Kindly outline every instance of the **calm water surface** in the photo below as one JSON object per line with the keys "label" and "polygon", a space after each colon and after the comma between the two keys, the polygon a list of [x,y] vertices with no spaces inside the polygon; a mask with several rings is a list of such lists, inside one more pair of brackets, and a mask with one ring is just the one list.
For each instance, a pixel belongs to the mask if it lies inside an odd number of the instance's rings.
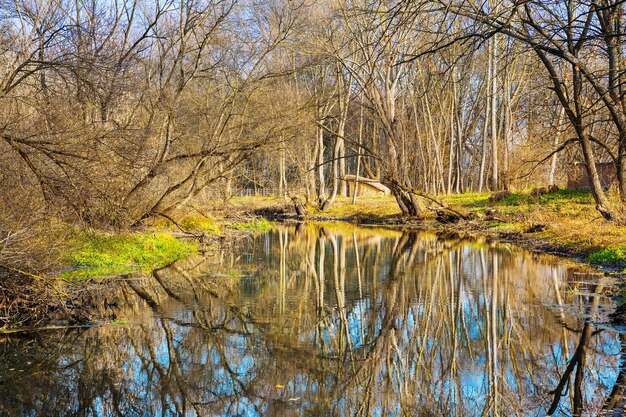
{"label": "calm water surface", "polygon": [[446,239],[426,232],[413,233],[338,225],[282,226],[209,256],[189,258],[149,277],[127,278],[106,301],[120,323],[98,327],[43,332],[0,339],[0,416],[389,416],[472,416],[619,415],[605,411],[621,408],[623,337],[604,323],[615,306],[602,292],[613,284],[605,276],[583,273],[557,259],[479,240]]}

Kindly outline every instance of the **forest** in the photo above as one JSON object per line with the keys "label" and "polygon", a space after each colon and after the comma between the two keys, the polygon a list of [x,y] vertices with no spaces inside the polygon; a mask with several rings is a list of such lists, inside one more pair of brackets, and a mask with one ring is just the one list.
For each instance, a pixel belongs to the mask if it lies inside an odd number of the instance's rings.
{"label": "forest", "polygon": [[626,399],[626,0],[0,0],[0,417],[18,415],[171,416],[504,416],[625,416]]}
{"label": "forest", "polygon": [[[279,194],[298,195],[326,206],[347,193],[346,174],[379,181],[389,187],[404,215],[419,216],[423,206],[419,201],[432,195],[557,184],[573,163],[584,163],[597,209],[608,221],[620,221],[626,196],[626,104],[624,100],[624,7],[621,1],[248,1],[224,0],[94,1],[22,0],[1,4],[0,109],[2,222],[18,229],[49,216],[96,225],[132,225],[159,213],[170,214],[211,190],[225,193],[237,188],[274,188]],[[610,163],[618,183],[614,190],[603,190],[596,162]]]}
{"label": "forest", "polygon": [[[327,210],[339,196],[348,196],[359,181],[380,183],[389,189],[403,217],[418,218],[434,207],[450,208],[438,196],[474,192],[491,192],[563,186],[574,166],[584,170],[596,210],[607,223],[625,224],[626,180],[626,76],[624,4],[616,0],[553,1],[355,0],[116,0],[110,1],[20,0],[0,2],[0,250],[4,265],[24,257],[24,243],[56,224],[119,231],[140,226],[149,218],[162,217],[175,221],[182,211],[241,193],[262,190]],[[607,169],[614,183],[608,188],[602,177]]]}

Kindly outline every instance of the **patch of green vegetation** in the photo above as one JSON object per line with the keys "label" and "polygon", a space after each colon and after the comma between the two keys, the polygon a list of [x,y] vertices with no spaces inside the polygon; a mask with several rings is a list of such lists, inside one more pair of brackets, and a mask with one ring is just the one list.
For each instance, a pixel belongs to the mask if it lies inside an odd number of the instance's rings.
{"label": "patch of green vegetation", "polygon": [[[187,215],[177,220],[178,224],[184,229],[188,231],[203,231],[209,234],[213,234],[218,235],[222,233],[219,224],[215,219],[201,215]],[[147,224],[150,230],[157,231],[179,232],[179,228],[169,220],[163,217],[156,217],[151,218]]]}
{"label": "patch of green vegetation", "polygon": [[471,208],[477,208],[484,207],[488,206],[489,194],[487,193],[464,193],[462,194],[455,194],[444,197],[445,200],[451,204]]}
{"label": "patch of green vegetation", "polygon": [[517,206],[527,201],[528,195],[523,193],[513,193],[507,196],[503,196],[495,201],[491,201],[492,194],[488,193],[465,193],[450,195],[441,198],[450,204],[470,208],[482,208],[494,206]]}
{"label": "patch of green vegetation", "polygon": [[181,241],[168,234],[162,233],[140,233],[117,235],[111,235],[99,233],[80,233],[71,238],[70,243],[71,248],[67,258],[68,263],[76,268],[62,274],[64,278],[75,280],[115,275],[131,272],[148,272],[195,253],[199,250],[196,242]]}
{"label": "patch of green vegetation", "polygon": [[272,227],[271,223],[267,220],[263,218],[259,219],[253,219],[255,220],[239,223],[231,224],[230,227],[234,229],[239,230],[251,232],[265,232],[269,231]]}
{"label": "patch of green vegetation", "polygon": [[626,265],[626,244],[621,244],[623,245],[610,246],[600,250],[594,252],[589,255],[588,260],[591,264],[598,265],[612,265],[610,266]]}
{"label": "patch of green vegetation", "polygon": [[589,191],[579,190],[574,190],[562,189],[555,192],[545,194],[539,197],[539,203],[544,204],[553,202],[560,203],[565,203],[590,204],[593,202],[591,193]]}
{"label": "patch of green vegetation", "polygon": [[129,323],[128,320],[116,320],[110,323],[113,325],[125,325]]}
{"label": "patch of green vegetation", "polygon": [[530,190],[522,192],[516,192],[495,201],[490,201],[491,193],[469,193],[449,195],[441,198],[450,204],[470,208],[482,208],[492,206],[519,206],[525,204],[542,204],[540,205],[552,204],[558,206],[568,203],[573,204],[582,204],[586,205],[592,203],[591,193],[587,191],[563,189],[536,197],[532,196]]}
{"label": "patch of green vegetation", "polygon": [[520,193],[514,193],[509,196],[503,198],[495,202],[494,205],[507,206],[518,206],[527,202],[527,195]]}

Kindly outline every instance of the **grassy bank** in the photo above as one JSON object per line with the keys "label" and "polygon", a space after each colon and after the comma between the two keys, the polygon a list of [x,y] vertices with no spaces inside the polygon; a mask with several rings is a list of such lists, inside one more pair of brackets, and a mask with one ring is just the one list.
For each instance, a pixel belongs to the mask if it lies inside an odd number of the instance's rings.
{"label": "grassy bank", "polygon": [[614,225],[603,220],[596,210],[592,197],[589,192],[581,191],[561,190],[537,196],[530,193],[514,193],[504,198],[494,201],[487,194],[470,194],[445,197],[449,203],[461,206],[478,213],[486,227],[510,233],[517,233],[545,240],[569,252],[579,254],[592,264],[622,268],[626,268],[626,227]]}
{"label": "grassy bank", "polygon": [[[495,199],[488,193],[470,193],[440,197],[443,202],[475,215],[472,220],[444,226],[437,224],[432,211],[426,211],[419,225],[459,230],[472,230],[510,238],[516,237],[541,243],[541,248],[552,246],[555,251],[576,255],[593,264],[611,267],[626,268],[626,227],[621,227],[605,222],[595,209],[592,197],[589,192],[581,191],[560,190],[542,195],[534,195],[530,192],[518,192]],[[393,197],[361,197],[353,206],[351,199],[338,197],[336,203],[329,209],[323,212],[314,206],[309,207],[310,218],[321,220],[345,220],[359,223],[388,224],[405,224]],[[293,212],[291,205],[281,198],[271,197],[236,197],[229,201],[229,211],[265,212],[279,207],[282,211]]]}
{"label": "grassy bank", "polygon": [[175,224],[166,219],[158,218],[151,219],[138,230],[117,232],[98,230],[81,230],[74,225],[59,223],[25,247],[24,253],[36,247],[40,262],[24,265],[16,262],[12,264],[0,263],[0,334],[20,330],[50,326],[82,325],[86,323],[115,320],[104,306],[108,297],[119,287],[117,280],[107,279],[130,273],[143,275],[199,252],[208,251],[216,245],[232,241],[240,237],[269,230],[271,223],[265,219],[244,215],[240,212],[235,212],[229,217],[214,217],[198,214],[190,214],[178,216]]}
{"label": "grassy bank", "polygon": [[[196,253],[200,250],[200,240],[193,237],[210,237],[223,236],[229,232],[248,233],[264,232],[271,228],[271,224],[268,220],[260,218],[241,219],[237,221],[221,219],[198,215],[188,215],[182,217],[176,226],[166,219],[156,219],[148,223],[144,231],[131,233],[121,233],[115,234],[99,232],[74,232],[68,240],[65,259],[66,270],[60,275],[63,278],[75,281],[83,279],[100,278],[134,272],[146,273]],[[186,236],[181,233],[181,228],[190,233]]]}
{"label": "grassy bank", "polygon": [[539,195],[521,192],[493,201],[488,194],[469,194],[445,197],[448,202],[476,212],[486,227],[500,229],[506,232],[530,235],[534,238],[543,239],[572,253],[577,253],[593,264],[615,267],[626,267],[626,227],[614,225],[603,220],[596,210],[591,193],[584,191],[559,190],[555,192]]}
{"label": "grassy bank", "polygon": [[75,233],[70,239],[69,248],[66,259],[70,269],[62,273],[63,278],[74,280],[109,276],[132,272],[148,272],[198,252],[198,242],[191,240],[180,240],[167,233],[146,233],[120,234],[86,233]]}

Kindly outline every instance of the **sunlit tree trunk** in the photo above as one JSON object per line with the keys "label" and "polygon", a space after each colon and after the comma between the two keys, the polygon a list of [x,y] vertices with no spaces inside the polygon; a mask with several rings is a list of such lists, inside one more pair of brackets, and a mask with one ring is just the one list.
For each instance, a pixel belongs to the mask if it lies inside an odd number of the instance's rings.
{"label": "sunlit tree trunk", "polygon": [[550,167],[548,177],[548,185],[556,185],[556,172],[557,166],[558,154],[556,150],[560,142],[561,134],[563,130],[562,126],[564,119],[565,111],[564,107],[561,106],[559,113],[556,130],[554,137],[553,143],[553,147],[555,150],[550,159]]}
{"label": "sunlit tree trunk", "polygon": [[355,172],[354,188],[352,191],[352,204],[356,204],[356,200],[359,192],[359,178],[361,166],[361,154],[363,151],[362,147],[363,139],[364,108],[364,96],[362,95],[361,97],[359,119],[358,137],[357,158]]}
{"label": "sunlit tree trunk", "polygon": [[492,155],[491,184],[492,190],[497,190],[499,186],[498,165],[498,126],[497,122],[498,108],[497,100],[498,86],[498,68],[497,61],[498,53],[497,42],[498,38],[495,36],[490,39],[490,49],[489,58],[491,63],[490,67],[491,71],[489,77],[489,81],[491,86],[490,97],[491,105],[490,103],[491,144]]}

